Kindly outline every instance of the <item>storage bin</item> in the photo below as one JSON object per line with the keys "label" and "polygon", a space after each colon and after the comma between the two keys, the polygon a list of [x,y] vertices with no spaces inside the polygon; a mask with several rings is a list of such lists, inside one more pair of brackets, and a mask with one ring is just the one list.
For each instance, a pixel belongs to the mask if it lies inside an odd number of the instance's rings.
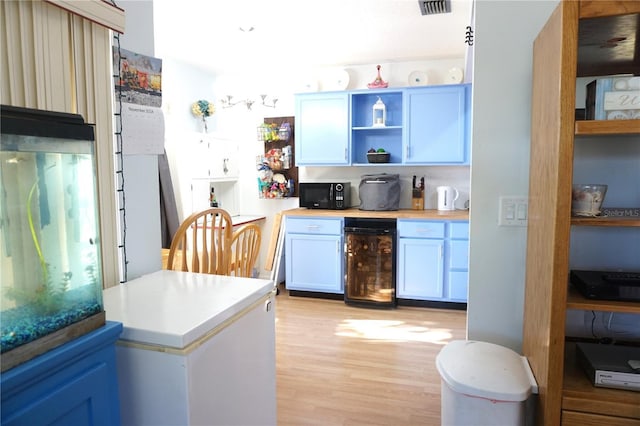
{"label": "storage bin", "polygon": [[485,342],[462,340],[456,340],[447,344],[436,357],[436,365],[441,377],[441,425],[524,425],[527,418],[526,402],[532,393],[537,393],[537,385],[526,359],[510,349],[497,345]]}

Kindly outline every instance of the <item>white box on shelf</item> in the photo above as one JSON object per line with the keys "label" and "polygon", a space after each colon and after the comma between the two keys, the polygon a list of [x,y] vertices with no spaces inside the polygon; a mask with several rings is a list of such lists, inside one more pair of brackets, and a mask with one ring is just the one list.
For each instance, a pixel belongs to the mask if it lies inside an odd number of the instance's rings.
{"label": "white box on shelf", "polygon": [[616,77],[602,78],[593,81],[587,85],[586,98],[586,119],[591,120],[639,119],[640,119],[640,77],[624,76]]}

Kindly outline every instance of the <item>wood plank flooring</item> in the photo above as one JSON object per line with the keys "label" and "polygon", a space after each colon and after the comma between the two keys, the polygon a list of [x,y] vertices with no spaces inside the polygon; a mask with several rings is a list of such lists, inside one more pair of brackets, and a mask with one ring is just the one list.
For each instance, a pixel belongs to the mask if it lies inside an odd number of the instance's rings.
{"label": "wood plank flooring", "polygon": [[276,298],[276,351],[278,425],[440,425],[440,377],[435,366],[435,356],[449,340],[464,339],[466,334],[466,311],[405,307],[390,309],[372,309],[348,306],[342,301],[290,296],[282,290]]}

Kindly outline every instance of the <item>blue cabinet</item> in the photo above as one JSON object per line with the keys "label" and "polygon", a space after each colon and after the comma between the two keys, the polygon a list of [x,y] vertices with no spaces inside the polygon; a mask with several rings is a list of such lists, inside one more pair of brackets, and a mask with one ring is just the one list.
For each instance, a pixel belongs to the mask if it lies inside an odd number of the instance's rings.
{"label": "blue cabinet", "polygon": [[468,278],[469,248],[469,226],[468,222],[452,222],[450,225],[449,252],[447,296],[451,301],[467,302]]}
{"label": "blue cabinet", "polygon": [[445,223],[419,220],[399,220],[397,222],[398,247],[397,262],[397,297],[402,298],[424,300],[439,300],[443,298],[444,284],[444,249]]}
{"label": "blue cabinet", "polygon": [[343,229],[343,218],[287,217],[285,225],[286,232],[285,239],[285,254],[286,286],[288,290],[310,291],[341,294],[344,292]]}
{"label": "blue cabinet", "polygon": [[406,116],[405,149],[403,161],[406,164],[469,164],[470,101],[470,84],[460,85],[430,86],[408,89],[405,93],[405,104]]}
{"label": "blue cabinet", "polygon": [[[403,109],[403,90],[373,90],[351,92],[351,165],[358,165],[369,164],[367,154],[370,149],[379,150],[381,149],[390,154],[389,164],[402,164],[403,124],[404,120]],[[379,98],[384,103],[386,112],[386,121],[383,126],[375,126],[373,122],[373,106]]]}
{"label": "blue cabinet", "polygon": [[[319,165],[370,165],[367,156],[367,151],[382,149],[389,154],[389,162],[372,164],[376,166],[393,165],[469,165],[471,103],[470,98],[471,86],[467,84],[450,85],[336,92],[307,93],[296,95],[295,138],[296,166]],[[379,98],[385,104],[386,118],[385,126],[373,125],[373,106]]]}
{"label": "blue cabinet", "polygon": [[348,92],[327,92],[323,93],[301,94],[296,96],[295,111],[295,144],[296,166],[317,165],[349,165],[349,99]]}
{"label": "blue cabinet", "polygon": [[467,298],[468,266],[468,222],[457,222],[408,219],[398,219],[397,224],[398,243],[397,266],[397,297],[401,299],[408,299],[453,302],[466,302]]}
{"label": "blue cabinet", "polygon": [[122,330],[122,323],[108,322],[104,326],[2,373],[0,377],[0,385],[2,389],[2,425],[44,425],[57,424],[80,425],[119,425],[120,419],[115,344]]}

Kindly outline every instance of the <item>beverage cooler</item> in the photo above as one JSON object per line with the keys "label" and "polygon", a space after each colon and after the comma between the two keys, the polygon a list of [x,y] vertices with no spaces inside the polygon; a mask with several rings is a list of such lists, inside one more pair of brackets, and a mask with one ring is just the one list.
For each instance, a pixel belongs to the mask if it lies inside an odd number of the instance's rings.
{"label": "beverage cooler", "polygon": [[344,299],[346,304],[374,307],[395,307],[396,303],[395,291],[396,287],[396,268],[395,264],[396,240],[396,219],[345,218],[345,267],[346,265]]}

